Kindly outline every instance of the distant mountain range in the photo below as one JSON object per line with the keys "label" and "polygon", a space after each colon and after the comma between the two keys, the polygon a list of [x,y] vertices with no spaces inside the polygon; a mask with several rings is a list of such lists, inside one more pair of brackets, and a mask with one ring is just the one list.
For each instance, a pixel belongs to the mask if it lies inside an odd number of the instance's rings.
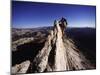
{"label": "distant mountain range", "polygon": [[[96,61],[96,28],[91,28],[87,27],[85,28],[67,28],[65,31],[65,32],[67,36],[67,37],[72,38],[72,39],[75,43],[78,49],[82,51],[83,53],[87,58],[87,59],[91,60],[92,63],[96,63],[95,59]],[[21,38],[28,37],[32,37],[41,39],[42,38],[46,38],[49,33],[50,30],[54,28],[52,27],[40,27],[36,28],[12,28],[12,41],[14,41]]]}

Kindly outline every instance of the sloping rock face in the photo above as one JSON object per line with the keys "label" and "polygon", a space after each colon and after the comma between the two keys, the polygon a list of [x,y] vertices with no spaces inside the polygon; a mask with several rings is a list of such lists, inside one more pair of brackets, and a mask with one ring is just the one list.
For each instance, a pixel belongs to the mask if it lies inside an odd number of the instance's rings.
{"label": "sloping rock face", "polygon": [[[71,39],[66,36],[65,37],[64,30],[65,30],[67,26],[67,22],[66,19],[62,18],[60,21],[56,21],[55,19],[54,23],[54,27],[53,30],[51,30],[49,35],[48,36],[42,49],[40,50],[39,51],[35,58],[33,60],[31,64],[29,63],[31,62],[27,63],[29,66],[24,67],[19,70],[15,71],[12,70],[14,74],[17,73],[22,73],[33,72],[31,73],[36,72],[42,72],[55,71],[59,71],[74,70],[88,69],[92,69],[94,67],[92,66],[91,65],[88,60],[86,60],[84,56],[82,54],[76,47],[74,44],[74,43]],[[24,68],[25,68],[27,69],[24,70],[20,70]]]}
{"label": "sloping rock face", "polygon": [[[36,57],[33,62],[34,63],[36,68],[37,68],[35,72],[44,72],[45,70],[48,71],[57,71],[72,70],[77,70],[84,69],[93,68],[90,65],[89,60],[88,62],[85,58],[75,46],[73,41],[72,40],[68,38],[69,39],[65,39],[66,36],[64,36],[64,30],[61,29],[65,29],[60,27],[64,27],[68,26],[65,24],[67,24],[65,20],[65,22],[62,22],[62,20],[58,21],[60,22],[56,21],[55,22],[54,30],[51,31],[49,36],[48,37],[46,43],[45,41],[45,46],[43,48]],[[51,59],[50,56],[50,55],[52,55]],[[59,25],[61,24],[62,26]],[[61,22],[63,23],[60,23]],[[51,53],[53,54],[50,54]]]}
{"label": "sloping rock face", "polygon": [[25,73],[26,73],[30,65],[30,61],[28,60],[26,61],[25,61],[20,64],[18,64],[12,67],[12,74]]}

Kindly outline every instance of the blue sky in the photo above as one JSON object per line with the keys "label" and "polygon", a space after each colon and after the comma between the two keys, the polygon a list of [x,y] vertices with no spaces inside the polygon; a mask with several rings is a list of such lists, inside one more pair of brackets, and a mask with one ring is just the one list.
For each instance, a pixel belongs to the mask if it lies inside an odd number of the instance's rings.
{"label": "blue sky", "polygon": [[68,23],[68,27],[95,27],[96,10],[96,7],[95,6],[91,6],[77,5],[61,4],[55,4],[45,3],[29,2],[13,1],[12,2],[12,27],[17,28],[29,28],[40,27],[49,26],[53,26],[53,23],[55,19],[59,19],[58,20],[62,17],[65,17],[67,19]]}

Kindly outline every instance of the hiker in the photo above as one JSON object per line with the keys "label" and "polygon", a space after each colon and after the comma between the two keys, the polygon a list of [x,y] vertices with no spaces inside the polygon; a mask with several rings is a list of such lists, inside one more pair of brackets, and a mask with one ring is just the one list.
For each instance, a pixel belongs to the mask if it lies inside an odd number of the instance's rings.
{"label": "hiker", "polygon": [[61,17],[63,18],[59,21],[60,28],[61,26],[62,33],[64,36],[64,32],[68,24],[65,18]]}

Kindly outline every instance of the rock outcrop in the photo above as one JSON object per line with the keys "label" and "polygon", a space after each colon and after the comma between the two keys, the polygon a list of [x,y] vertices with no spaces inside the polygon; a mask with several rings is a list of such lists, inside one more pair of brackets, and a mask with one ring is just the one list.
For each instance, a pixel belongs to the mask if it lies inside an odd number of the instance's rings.
{"label": "rock outcrop", "polygon": [[12,74],[25,73],[26,73],[30,65],[30,61],[28,60],[26,61],[25,61],[20,64],[18,64],[12,67]]}
{"label": "rock outcrop", "polygon": [[[50,71],[57,71],[72,70],[77,70],[89,68],[91,67],[89,63],[90,62],[85,59],[85,58],[77,48],[76,50],[76,48],[73,41],[65,36],[64,34],[64,30],[67,25],[66,20],[64,21],[62,21],[62,18],[59,22],[57,21],[54,22],[54,29],[51,31],[49,36],[48,37],[46,43],[45,41],[45,46],[43,48],[36,57],[33,62],[35,64],[36,68],[37,68],[35,72],[44,72],[45,70]],[[54,56],[50,58],[50,55]],[[51,53],[53,54],[50,54]]]}
{"label": "rock outcrop", "polygon": [[[28,69],[23,71],[23,70],[16,72],[17,73],[26,73],[29,69],[30,71],[28,72],[42,72],[55,71],[59,71],[74,70],[89,69],[93,68],[89,62],[82,54],[80,51],[81,50],[78,50],[74,44],[74,42],[64,34],[64,30],[65,30],[67,26],[67,22],[66,19],[62,18],[60,21],[56,21],[55,19],[54,23],[54,27],[53,30],[51,30],[45,42],[44,47],[40,50],[39,51],[35,58],[33,59],[32,64],[29,68],[25,67]],[[28,64],[30,64],[29,62]],[[25,68],[24,66],[23,68]]]}

